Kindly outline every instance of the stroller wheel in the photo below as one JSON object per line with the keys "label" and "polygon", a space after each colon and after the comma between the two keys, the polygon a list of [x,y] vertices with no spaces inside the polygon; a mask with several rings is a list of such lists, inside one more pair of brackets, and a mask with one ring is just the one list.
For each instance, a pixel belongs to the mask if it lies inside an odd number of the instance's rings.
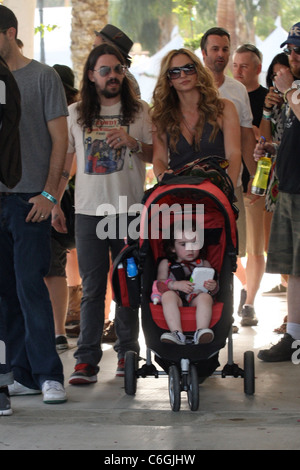
{"label": "stroller wheel", "polygon": [[127,351],[125,355],[125,372],[124,379],[125,391],[127,395],[135,395],[137,387],[137,374],[136,374],[138,367],[137,353],[133,351]]}
{"label": "stroller wheel", "polygon": [[189,369],[188,378],[188,389],[187,393],[189,406],[191,411],[197,411],[199,407],[199,384],[198,373],[197,369],[195,365],[191,364]]}
{"label": "stroller wheel", "polygon": [[253,351],[246,351],[244,354],[244,393],[248,395],[253,395],[255,392],[255,374],[254,359],[254,355]]}
{"label": "stroller wheel", "polygon": [[172,411],[176,412],[180,410],[181,402],[181,387],[180,374],[178,369],[177,366],[173,365],[169,367],[169,393],[170,403]]}

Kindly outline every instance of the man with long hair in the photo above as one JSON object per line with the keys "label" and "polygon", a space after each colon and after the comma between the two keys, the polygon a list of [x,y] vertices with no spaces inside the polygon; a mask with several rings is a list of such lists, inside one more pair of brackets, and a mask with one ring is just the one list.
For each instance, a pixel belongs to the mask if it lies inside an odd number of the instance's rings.
{"label": "man with long hair", "polygon": [[[124,240],[127,236],[127,225],[130,218],[126,212],[132,204],[141,202],[144,190],[145,172],[145,162],[152,162],[152,143],[151,126],[148,104],[137,99],[130,80],[125,73],[126,69],[124,57],[112,44],[102,44],[91,51],[85,65],[81,89],[81,101],[69,106],[69,145],[68,154],[76,154],[77,165],[75,196],[76,227],[75,232],[80,272],[82,278],[83,296],[81,307],[80,332],[77,351],[75,353],[76,363],[75,370],[70,379],[69,384],[88,384],[97,382],[98,365],[102,357],[101,342],[104,319],[104,306],[110,250],[114,259],[124,246]],[[139,326],[137,309],[123,308],[116,309],[115,327],[118,338],[115,348],[118,354],[118,363],[117,376],[124,376],[124,357],[127,350],[139,351],[138,336]],[[122,203],[126,197],[126,208]]]}

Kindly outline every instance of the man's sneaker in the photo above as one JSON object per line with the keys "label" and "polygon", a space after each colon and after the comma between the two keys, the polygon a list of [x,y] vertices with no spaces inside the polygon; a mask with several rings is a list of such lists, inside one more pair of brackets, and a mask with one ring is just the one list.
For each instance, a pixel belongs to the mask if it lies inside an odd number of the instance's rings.
{"label": "man's sneaker", "polygon": [[258,323],[258,321],[256,317],[254,307],[248,305],[244,305],[242,309],[241,315],[242,317],[241,322],[241,326],[256,326]]}
{"label": "man's sneaker", "polygon": [[31,389],[23,385],[16,381],[15,380],[13,384],[8,386],[10,396],[19,396],[36,395],[40,395],[42,392],[40,390],[36,389]]}
{"label": "man's sneaker", "polygon": [[64,388],[62,384],[56,381],[48,380],[43,383],[42,389],[43,397],[43,402],[46,404],[59,404],[63,403],[67,401],[66,393]]}
{"label": "man's sneaker", "polygon": [[69,347],[68,342],[66,336],[62,335],[58,336],[57,336],[55,340],[56,342],[56,347],[57,351],[69,350],[68,349]]}
{"label": "man's sneaker", "polygon": [[4,388],[0,388],[0,416],[8,416],[12,415],[12,412],[10,399],[9,394],[8,387],[2,387]]}
{"label": "man's sneaker", "polygon": [[238,315],[241,316],[243,307],[246,301],[247,295],[247,291],[243,288],[241,289],[240,298],[240,302],[237,311]]}
{"label": "man's sneaker", "polygon": [[116,373],[116,377],[124,377],[125,373],[125,358],[120,358],[118,361]]}
{"label": "man's sneaker", "polygon": [[181,332],[177,331],[173,331],[175,332],[167,332],[162,334],[160,338],[160,341],[164,343],[171,343],[181,345],[185,345],[186,343],[186,339],[185,335]]}
{"label": "man's sneaker", "polygon": [[287,291],[287,288],[282,284],[280,284],[274,287],[270,290],[262,293],[262,296],[281,296],[286,295]]}
{"label": "man's sneaker", "polygon": [[294,351],[292,347],[293,342],[295,341],[289,333],[285,333],[281,341],[274,345],[268,350],[259,350],[257,357],[263,361],[268,362],[277,362],[290,361]]}
{"label": "man's sneaker", "polygon": [[86,385],[94,383],[98,382],[97,381],[97,369],[90,365],[88,364],[82,363],[75,366],[75,370],[70,377],[69,382],[69,384],[74,385]]}
{"label": "man's sneaker", "polygon": [[205,329],[199,329],[195,332],[194,337],[194,344],[206,344],[212,342],[214,338],[214,334],[212,330],[207,328]]}

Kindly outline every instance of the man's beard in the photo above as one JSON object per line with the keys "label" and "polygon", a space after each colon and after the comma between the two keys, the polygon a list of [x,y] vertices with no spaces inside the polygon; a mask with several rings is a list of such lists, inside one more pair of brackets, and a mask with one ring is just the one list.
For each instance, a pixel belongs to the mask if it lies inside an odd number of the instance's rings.
{"label": "man's beard", "polygon": [[[116,79],[111,79],[106,83],[105,88],[101,89],[98,86],[98,93],[106,98],[113,98],[119,95],[120,95],[121,89],[121,83]],[[112,83],[114,83],[119,86],[114,90],[110,90],[106,87]]]}
{"label": "man's beard", "polygon": [[300,64],[297,63],[296,67],[294,64],[290,64],[290,66],[291,72],[296,79],[300,79]]}

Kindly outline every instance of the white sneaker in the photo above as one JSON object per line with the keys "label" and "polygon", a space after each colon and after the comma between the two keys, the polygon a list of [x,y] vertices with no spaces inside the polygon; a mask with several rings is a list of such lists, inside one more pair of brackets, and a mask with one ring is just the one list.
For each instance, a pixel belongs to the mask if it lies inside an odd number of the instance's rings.
{"label": "white sneaker", "polygon": [[162,334],[160,338],[160,341],[164,343],[171,343],[181,345],[185,345],[186,343],[186,339],[185,335],[181,332],[177,331],[173,331],[175,332],[167,332]]}
{"label": "white sneaker", "polygon": [[43,397],[43,402],[46,404],[58,404],[63,403],[67,401],[67,398],[65,390],[62,384],[56,381],[55,381],[48,380],[43,383],[42,389]]}
{"label": "white sneaker", "polygon": [[199,329],[195,332],[194,337],[194,344],[206,344],[212,342],[214,338],[214,334],[212,330],[207,328],[203,329]]}
{"label": "white sneaker", "polygon": [[41,394],[41,391],[36,389],[31,389],[23,385],[16,381],[14,381],[14,383],[8,386],[10,396],[20,396],[33,395],[37,395]]}

